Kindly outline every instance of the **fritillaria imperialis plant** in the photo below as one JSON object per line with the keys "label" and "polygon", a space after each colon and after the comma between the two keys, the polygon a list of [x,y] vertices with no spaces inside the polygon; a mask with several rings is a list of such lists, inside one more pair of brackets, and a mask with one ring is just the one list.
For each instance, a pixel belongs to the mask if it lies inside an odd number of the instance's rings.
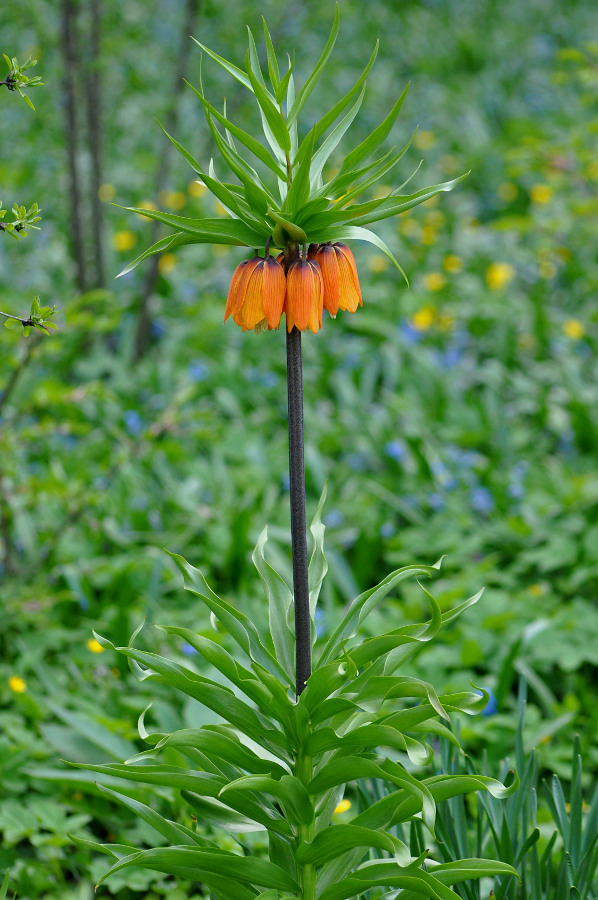
{"label": "fritillaria imperialis plant", "polygon": [[[322,179],[325,163],[358,112],[376,51],[352,89],[299,140],[298,118],[331,52],[338,29],[338,8],[332,32],[320,59],[301,90],[295,94],[292,63],[282,77],[268,31],[264,25],[270,86],[266,85],[251,32],[245,72],[205,47],[204,51],[255,95],[270,151],[213,107],[201,89],[196,91],[223,161],[240,183],[219,181],[212,161],[207,172],[169,135],[170,139],[228,211],[231,218],[194,220],[147,210],[135,210],[170,225],[176,231],[147,250],[132,266],[154,253],[195,242],[244,245],[255,250],[233,273],[224,315],[245,330],[274,330],[286,314],[293,590],[266,560],[266,529],[259,539],[252,558],[266,590],[267,614],[256,623],[212,591],[199,571],[177,554],[170,554],[183,574],[186,588],[204,601],[219,632],[212,638],[185,628],[164,626],[164,632],[187,641],[219,675],[217,681],[173,660],[134,647],[135,633],[128,647],[116,647],[98,635],[99,642],[125,656],[139,679],[157,681],[199,701],[219,718],[217,724],[151,734],[142,715],[138,731],[150,747],[124,764],[85,766],[104,778],[124,780],[124,794],[102,785],[104,794],[122,803],[161,836],[156,848],[82,842],[112,857],[114,863],[102,879],[128,866],[144,867],[202,884],[213,900],[343,900],[351,897],[458,898],[450,886],[468,879],[516,872],[507,863],[476,859],[440,864],[423,852],[414,856],[397,835],[395,826],[417,818],[433,837],[437,802],[471,791],[488,791],[495,797],[507,796],[516,789],[515,777],[508,786],[487,776],[413,774],[433,761],[434,753],[425,736],[443,736],[459,746],[448,725],[451,712],[474,714],[484,707],[488,695],[475,690],[439,696],[430,683],[398,674],[402,663],[479,598],[479,593],[444,614],[429,591],[430,619],[424,624],[399,626],[378,637],[360,638],[357,630],[368,614],[405,579],[431,577],[439,566],[413,565],[398,569],[355,599],[332,633],[319,639],[314,616],[327,565],[324,553],[323,496],[311,527],[313,549],[308,563],[303,455],[301,331],[320,329],[325,308],[333,318],[339,309],[354,312],[363,303],[355,263],[345,241],[358,238],[375,243],[399,266],[388,247],[364,225],[402,211],[453,185],[453,181],[404,196],[395,191],[380,199],[352,202],[397,164],[409,145],[369,160],[387,136],[402,106],[405,91],[375,132],[345,156],[341,169],[327,183]],[[348,823],[334,817],[351,782],[364,778],[384,781],[389,793]],[[179,791],[188,811],[185,822],[168,819],[133,796],[136,781]],[[272,186],[238,153],[237,142],[250,151],[275,182]],[[252,854],[250,831],[267,836],[262,854]]]}

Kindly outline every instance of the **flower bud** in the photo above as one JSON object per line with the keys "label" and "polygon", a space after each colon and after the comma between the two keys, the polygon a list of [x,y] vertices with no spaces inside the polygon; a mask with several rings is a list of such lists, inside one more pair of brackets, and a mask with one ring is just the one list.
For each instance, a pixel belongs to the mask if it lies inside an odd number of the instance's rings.
{"label": "flower bud", "polygon": [[324,287],[319,264],[312,260],[300,259],[293,262],[290,266],[287,273],[287,288],[284,308],[287,320],[287,329],[290,333],[294,325],[302,332],[308,328],[314,333],[318,331],[322,323],[323,299]]}

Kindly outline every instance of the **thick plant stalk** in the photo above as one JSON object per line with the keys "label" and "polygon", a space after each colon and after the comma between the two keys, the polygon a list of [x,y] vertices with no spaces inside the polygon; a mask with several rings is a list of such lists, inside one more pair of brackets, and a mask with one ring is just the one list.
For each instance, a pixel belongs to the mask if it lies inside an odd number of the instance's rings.
{"label": "thick plant stalk", "polygon": [[300,695],[311,672],[311,643],[306,522],[306,506],[304,452],[302,361],[301,342],[301,332],[294,326],[287,334],[287,364],[290,496],[291,529],[296,656],[296,695]]}

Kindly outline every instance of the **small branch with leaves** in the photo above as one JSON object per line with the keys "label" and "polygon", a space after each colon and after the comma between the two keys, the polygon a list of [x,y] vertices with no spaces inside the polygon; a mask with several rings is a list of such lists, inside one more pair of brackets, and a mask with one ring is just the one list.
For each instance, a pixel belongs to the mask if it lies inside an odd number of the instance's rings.
{"label": "small branch with leaves", "polygon": [[[28,210],[23,206],[14,205],[11,210],[15,220],[8,222],[0,221],[0,230],[8,233],[17,240],[21,237],[26,237],[29,229],[41,230],[34,223],[41,220],[40,209],[35,202]],[[0,199],[0,220],[4,218],[7,210],[2,208],[2,202]]]}
{"label": "small branch with leaves", "polygon": [[0,84],[6,86],[9,91],[17,91],[22,98],[32,110],[36,110],[33,104],[27,95],[23,91],[24,88],[30,88],[44,85],[40,76],[29,77],[24,74],[25,71],[37,65],[37,61],[30,58],[26,62],[20,66],[16,58],[10,58],[5,54],[3,54],[4,58],[9,69],[9,74]]}
{"label": "small branch with leaves", "polygon": [[39,330],[48,335],[51,333],[48,329],[57,330],[57,326],[48,320],[56,313],[57,308],[48,306],[41,307],[39,297],[34,297],[32,303],[30,313],[28,317],[22,317],[16,316],[0,311],[0,315],[6,318],[5,327],[12,330],[22,327],[24,336],[27,336],[31,329]]}

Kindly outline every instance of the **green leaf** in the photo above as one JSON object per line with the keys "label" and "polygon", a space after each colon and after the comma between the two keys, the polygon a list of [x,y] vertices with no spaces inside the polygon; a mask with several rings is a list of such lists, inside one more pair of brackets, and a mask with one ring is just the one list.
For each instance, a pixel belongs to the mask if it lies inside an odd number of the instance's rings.
{"label": "green leaf", "polygon": [[236,885],[232,898],[254,900],[255,892],[238,890],[243,884],[252,884],[294,891],[299,889],[298,884],[281,868],[266,860],[233,854],[226,851],[220,851],[174,847],[167,847],[141,851],[116,863],[99,881],[97,887],[116,871],[131,866],[148,868],[197,882],[202,882],[209,886],[217,886],[223,877],[231,885]]}
{"label": "green leaf", "polygon": [[387,116],[374,130],[369,136],[345,157],[343,164],[341,168],[341,173],[348,172],[358,165],[369,156],[381,145],[388,135],[400,112],[409,88],[409,83],[405,88]]}
{"label": "green leaf", "polygon": [[292,606],[292,592],[284,580],[268,563],[265,558],[265,548],[267,540],[267,527],[264,527],[253,552],[252,559],[264,586],[268,602],[270,631],[274,644],[277,659],[285,670],[289,679],[294,679],[294,636],[287,624],[287,617],[289,610]]}
{"label": "green leaf", "polygon": [[305,748],[306,754],[315,756],[331,750],[341,750],[345,752],[361,752],[368,749],[375,750],[379,747],[389,747],[393,749],[408,753],[412,762],[417,765],[424,765],[430,762],[430,749],[426,750],[419,742],[409,739],[396,729],[384,725],[371,724],[359,726],[339,736],[331,727],[320,728],[312,734],[306,743]]}
{"label": "green leaf", "polygon": [[[258,821],[245,816],[214,799],[209,799],[185,790],[181,790],[181,797],[189,805],[198,821],[206,822],[216,827],[222,828],[231,833],[248,833],[256,831],[263,831],[267,826]],[[231,802],[248,799],[237,796],[232,798]],[[270,830],[280,834],[280,830],[275,827]],[[290,827],[286,837],[291,835]],[[259,818],[264,819],[263,814]]]}
{"label": "green leaf", "polygon": [[256,99],[276,142],[282,151],[289,152],[291,148],[291,141],[289,131],[286,123],[282,115],[276,107],[269,93],[248,66],[248,73]]}
{"label": "green leaf", "polygon": [[264,776],[250,776],[242,777],[226,785],[222,790],[220,797],[232,791],[254,791],[268,793],[280,800],[285,806],[286,818],[295,824],[308,825],[312,823],[314,816],[313,804],[307,791],[302,782],[294,776],[285,775],[279,780]]}
{"label": "green leaf", "polygon": [[293,218],[297,210],[303,206],[309,198],[310,186],[310,168],[312,156],[315,133],[314,129],[312,129],[310,138],[302,160],[289,188],[286,201],[284,207],[288,212],[289,216]]}
{"label": "green leaf", "polygon": [[263,28],[267,54],[268,62],[268,70],[273,89],[276,95],[280,80],[280,75],[278,63],[276,55],[269,31],[264,17],[262,15]]}
{"label": "green leaf", "polygon": [[[312,794],[319,794],[333,787],[362,778],[379,778],[395,784],[403,789],[417,805],[417,810],[422,812],[422,819],[433,834],[435,814],[435,804],[433,796],[425,783],[414,778],[402,767],[388,760],[381,764],[356,756],[342,757],[337,754],[318,771],[306,789]],[[361,824],[354,820],[352,824]]]}
{"label": "green leaf", "polygon": [[[316,512],[310,526],[310,531],[314,542],[308,571],[310,615],[315,623],[315,613],[321,588],[328,569],[328,564],[324,552],[324,544],[325,526],[321,520],[327,493],[327,486],[325,482]],[[315,629],[314,631],[314,642],[315,640]]]}
{"label": "green leaf", "polygon": [[171,843],[176,845],[181,844],[193,846],[216,847],[215,844],[188,828],[166,819],[148,806],[121,793],[112,790],[102,785],[98,785],[101,792],[107,796],[113,798],[133,812],[136,817],[144,821]]}
{"label": "green leaf", "polygon": [[319,187],[323,168],[332,153],[354,120],[361,106],[365,91],[365,84],[364,84],[356,102],[347,114],[335,128],[318,149],[313,156],[311,171],[310,175],[311,183],[314,188]]}
{"label": "green leaf", "polygon": [[328,39],[321,55],[305,84],[297,96],[289,110],[287,116],[287,121],[289,125],[293,124],[314,88],[323,70],[335,44],[339,28],[340,15],[338,1],[335,7],[335,13],[332,28]]}
{"label": "green leaf", "polygon": [[338,649],[342,641],[354,636],[359,626],[376,605],[400,582],[411,576],[430,576],[439,568],[439,564],[432,566],[410,565],[393,571],[376,586],[358,596],[352,603],[348,611],[327,642],[318,661],[318,667],[328,662],[333,654],[338,654]]}
{"label": "green leaf", "polygon": [[[507,863],[481,858],[483,859],[464,859],[457,862],[443,863],[435,866],[429,870],[435,880],[445,885],[453,885],[470,879],[506,875],[514,875],[520,880],[517,870]],[[418,900],[421,894],[408,891],[401,894],[401,900]]]}
{"label": "green leaf", "polygon": [[377,247],[387,256],[402,275],[407,285],[410,283],[404,271],[384,241],[373,232],[368,229],[352,225],[344,225],[342,226],[333,226],[320,232],[308,232],[309,240],[315,243],[323,243],[327,241],[360,240],[368,242],[373,244]]}
{"label": "green leaf", "polygon": [[237,767],[253,774],[266,774],[280,778],[287,773],[285,769],[273,760],[261,758],[239,740],[206,726],[200,729],[182,729],[166,736],[156,744],[155,750],[161,750],[170,747],[191,747],[199,750],[206,755],[222,759]]}
{"label": "green leaf", "polygon": [[22,322],[18,319],[6,319],[4,323],[5,328],[9,330],[17,330],[23,328]]}
{"label": "green leaf", "polygon": [[319,832],[311,842],[302,844],[298,848],[296,855],[297,862],[301,865],[309,864],[320,866],[348,851],[357,847],[378,849],[394,854],[396,844],[402,843],[387,833],[348,824],[344,825],[340,824],[328,827]]}
{"label": "green leaf", "polygon": [[397,196],[393,195],[384,199],[375,212],[358,216],[352,220],[354,225],[362,225],[377,221],[397,215],[422,203],[441,192],[451,191],[456,185],[466,177],[468,173],[447,182],[425,188],[411,195]]}
{"label": "green leaf", "polygon": [[[288,86],[293,72],[295,61],[294,54],[292,61],[289,57],[288,70],[280,81],[276,90],[275,95],[276,102],[280,105],[283,103],[288,90]],[[296,129],[296,124],[291,127]]]}
{"label": "green leaf", "polygon": [[294,687],[293,681],[289,677],[284,669],[263,645],[256,628],[249,618],[229,604],[221,600],[209,587],[202,573],[185,560],[182,556],[166,551],[180,569],[184,577],[184,583],[185,589],[201,597],[217,619],[249,657],[254,659],[272,674],[279,677],[284,684]]}
{"label": "green leaf", "polygon": [[6,900],[7,893],[10,873],[7,869],[2,884],[0,887],[0,900]]}
{"label": "green leaf", "polygon": [[286,174],[277,164],[273,159],[265,147],[251,135],[244,131],[217,110],[204,96],[201,92],[191,86],[194,91],[202,103],[205,109],[209,111],[212,116],[230,131],[232,135],[242,143],[275,174],[281,178],[285,178]]}
{"label": "green leaf", "polygon": [[218,218],[210,219],[195,219],[178,216],[148,209],[120,207],[129,211],[163,223],[193,236],[193,243],[208,243],[258,247],[264,243],[264,237],[268,234],[266,226],[262,232],[252,229],[239,220]]}
{"label": "green leaf", "polygon": [[384,887],[402,887],[401,896],[405,890],[412,890],[418,897],[423,896],[437,900],[460,900],[458,895],[438,881],[430,874],[419,869],[408,868],[404,869],[393,863],[374,863],[353,872],[350,877],[343,879],[340,883],[331,885],[321,893],[320,900],[342,900],[362,894],[366,890],[377,886]]}
{"label": "green leaf", "polygon": [[209,48],[198,41],[194,38],[192,38],[196,44],[224,69],[247,88],[253,92],[251,83],[248,77],[243,71],[227,60],[217,54]]}
{"label": "green leaf", "polygon": [[[174,249],[180,246],[201,242],[196,240],[187,233],[179,232],[161,239],[157,242],[149,247],[144,252],[125,267],[116,277],[121,277],[127,274],[148,258],[153,255]],[[219,243],[219,241],[214,242]]]}

